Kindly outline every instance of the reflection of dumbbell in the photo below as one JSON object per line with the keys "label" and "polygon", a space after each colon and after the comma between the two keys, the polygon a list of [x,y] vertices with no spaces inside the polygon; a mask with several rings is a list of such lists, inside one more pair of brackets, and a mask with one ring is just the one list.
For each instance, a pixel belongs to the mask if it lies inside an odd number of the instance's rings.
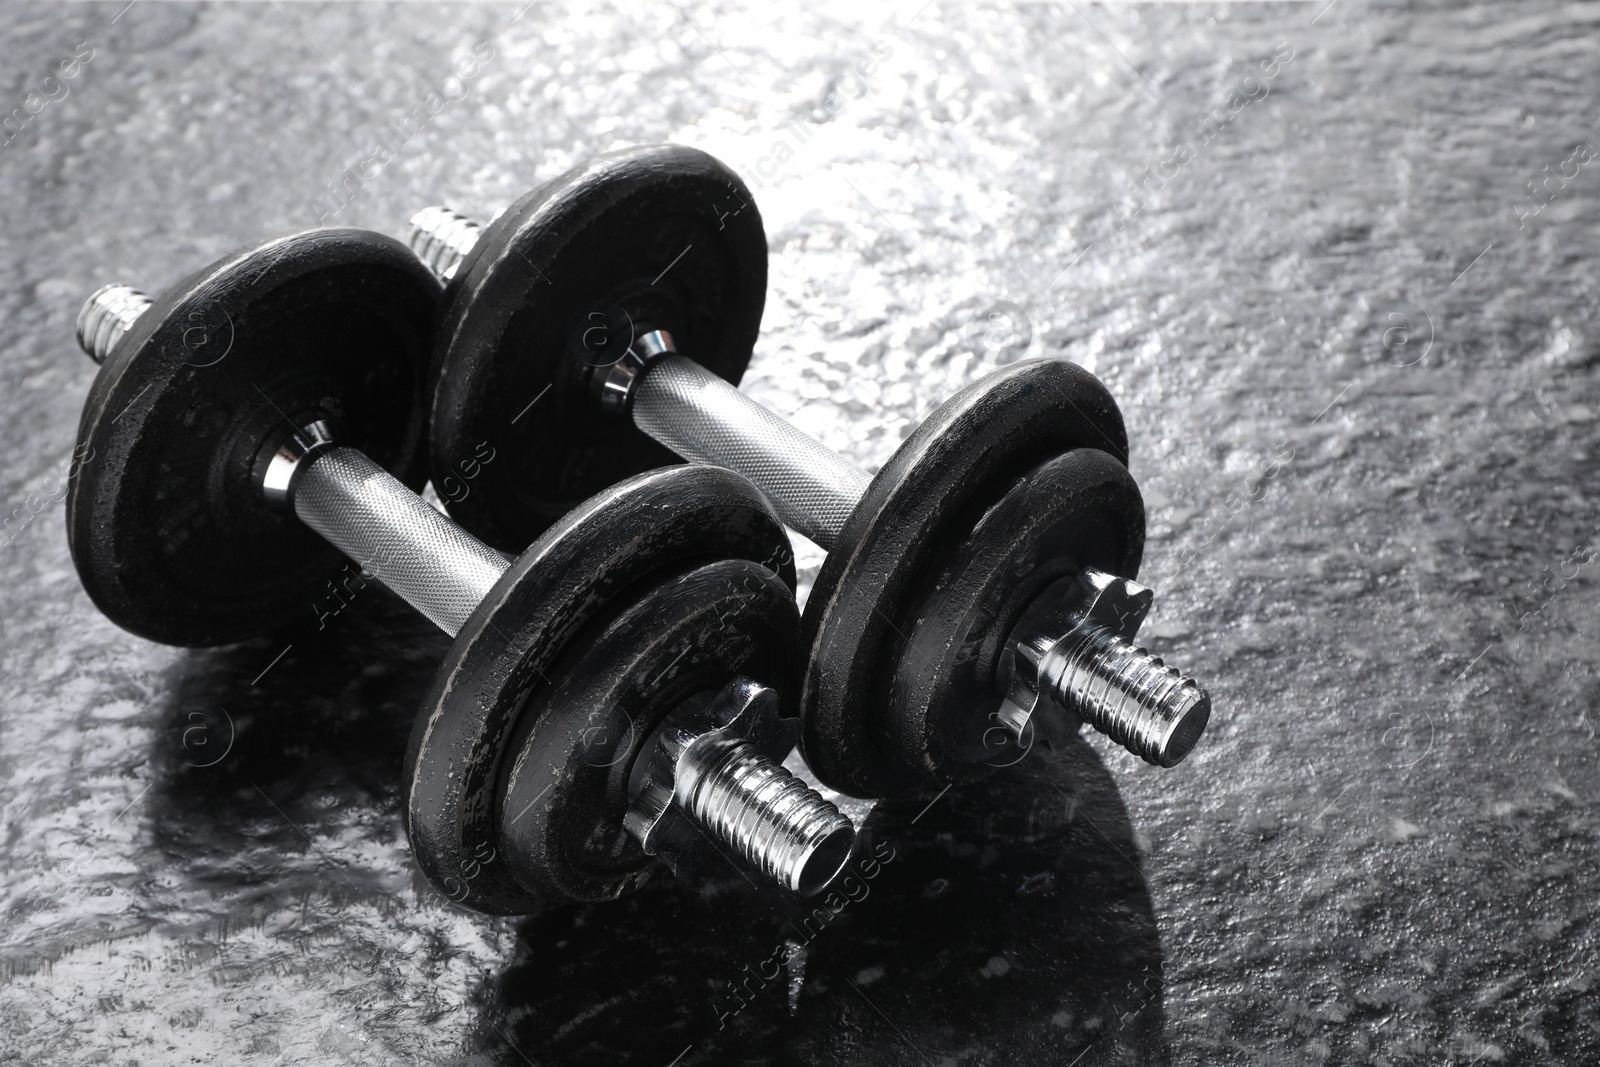
{"label": "reflection of dumbbell", "polygon": [[830,551],[804,616],[810,661],[798,697],[805,757],[822,780],[844,792],[874,797],[928,783],[967,780],[1020,757],[1035,736],[1053,737],[1086,721],[1152,763],[1173,766],[1196,744],[1209,717],[1210,700],[1199,686],[1132,643],[1152,593],[1119,575],[1135,575],[1145,540],[1142,500],[1125,466],[1126,438],[1119,410],[1097,379],[1066,361],[1020,363],[988,376],[939,407],[874,478],[739,393],[733,386],[749,360],[764,299],[767,247],[760,216],[744,184],[711,156],[678,146],[656,146],[604,155],[527,195],[482,230],[444,208],[427,208],[412,219],[410,244],[447,285],[433,367],[432,458],[436,475],[465,460],[474,442],[492,434],[507,460],[452,515],[494,544],[517,544],[598,484],[680,457],[739,470],[768,494],[784,521]]}
{"label": "reflection of dumbbell", "polygon": [[799,623],[786,533],[761,494],[742,477],[706,465],[664,469],[627,480],[584,502],[513,561],[478,540],[419,498],[423,376],[439,285],[401,244],[362,231],[319,229],[255,245],[211,265],[154,302],[121,285],[94,294],[78,318],[79,343],[101,364],[78,433],[96,460],[81,468],[67,503],[72,554],[90,596],[117,624],[148,638],[186,646],[222,644],[270,630],[305,608],[346,554],[456,639],[420,711],[407,758],[407,825],[419,865],[453,899],[492,913],[530,912],[543,900],[607,900],[638,885],[656,854],[678,869],[695,865],[714,846],[738,855],[792,891],[812,893],[841,867],[854,835],[847,818],[776,763],[793,747],[798,723],[777,716],[775,693],[795,684]]}

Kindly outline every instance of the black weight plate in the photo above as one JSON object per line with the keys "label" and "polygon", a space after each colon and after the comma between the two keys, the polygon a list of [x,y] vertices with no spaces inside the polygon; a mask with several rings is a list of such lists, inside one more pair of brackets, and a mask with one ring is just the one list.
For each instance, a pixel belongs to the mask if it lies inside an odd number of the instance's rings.
{"label": "black weight plate", "polygon": [[[637,472],[679,461],[624,419],[602,413],[590,390],[595,366],[626,350],[626,338],[609,337],[617,323],[669,329],[680,352],[735,384],[747,365],[759,329],[767,278],[766,239],[759,213],[745,184],[714,157],[687,147],[660,144],[603,155],[525,196],[485,229],[446,290],[431,377],[431,455],[435,484],[477,469],[476,458],[486,445],[502,458],[482,469],[469,496],[451,504],[451,514],[477,536],[507,551],[518,551],[580,500]],[[592,323],[610,339],[589,338],[604,354],[590,354],[578,344]],[[622,307],[621,318],[602,309]]]}
{"label": "black weight plate", "polygon": [[360,449],[415,489],[425,481],[422,389],[440,286],[403,245],[377,233],[349,229],[318,229],[262,242],[223,258],[168,290],[136,320],[99,372],[85,405],[77,440],[81,466],[67,499],[67,527],[72,556],[90,598],[118,625],[140,636],[171,644],[198,646],[231,643],[279,627],[296,614],[309,613],[315,593],[343,562],[341,554],[289,514],[271,510],[263,500],[256,465],[264,443],[287,429],[286,419],[313,413],[333,420],[343,443]]}
{"label": "black weight plate", "polygon": [[759,490],[736,473],[700,465],[680,465],[635,476],[585,501],[551,528],[515,560],[461,629],[419,710],[408,748],[403,779],[405,817],[415,858],[431,882],[453,900],[485,913],[516,914],[539,910],[540,898],[518,886],[498,848],[498,812],[502,754],[526,702],[548,679],[563,651],[596,619],[624,607],[656,577],[680,572],[688,566],[725,559],[746,559],[776,572],[791,590],[794,586],[793,558],[786,533]]}
{"label": "black weight plate", "polygon": [[1022,362],[994,373],[955,394],[918,427],[873,480],[843,528],[814,585],[802,621],[810,656],[799,696],[803,747],[809,765],[823,782],[844,793],[864,797],[890,796],[917,786],[918,774],[892,761],[880,742],[894,666],[890,643],[907,630],[922,576],[939,546],[966,534],[1022,473],[1071,448],[1097,448],[1126,463],[1126,435],[1119,410],[1104,386],[1084,369],[1062,360]]}
{"label": "black weight plate", "polygon": [[514,877],[531,892],[548,899],[596,902],[616,898],[639,886],[658,867],[623,827],[629,774],[644,742],[665,716],[691,695],[723,688],[731,678],[742,675],[784,693],[798,680],[799,616],[793,594],[772,571],[746,560],[722,560],[667,579],[642,593],[589,641],[575,642],[546,674],[547,683],[525,708],[506,750],[513,753],[501,793],[499,842]]}
{"label": "black weight plate", "polygon": [[932,571],[892,659],[896,662],[885,723],[884,750],[895,768],[919,775],[926,785],[975,780],[1026,755],[995,716],[1001,701],[995,679],[1009,633],[1031,601],[1048,585],[1090,566],[1129,578],[1136,576],[1144,547],[1145,513],[1136,483],[1123,465],[1098,449],[1077,448],[1046,462],[1018,480],[944,558],[943,565]]}

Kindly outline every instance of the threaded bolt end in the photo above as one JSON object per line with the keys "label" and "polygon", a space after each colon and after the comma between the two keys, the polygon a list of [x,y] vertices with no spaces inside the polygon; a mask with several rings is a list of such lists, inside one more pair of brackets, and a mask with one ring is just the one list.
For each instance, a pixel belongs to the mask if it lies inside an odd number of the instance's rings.
{"label": "threaded bolt end", "polygon": [[463,259],[476,242],[480,231],[479,226],[464,216],[442,206],[423,208],[409,220],[407,243],[420,260],[441,280],[447,281],[453,278]]}
{"label": "threaded bolt end", "polygon": [[83,351],[97,364],[103,364],[121,338],[153,301],[142,292],[122,284],[108,284],[95,291],[82,306],[76,321],[76,338]]}
{"label": "threaded bolt end", "polygon": [[812,896],[826,886],[845,864],[854,841],[854,826],[836,807],[780,765],[760,754],[751,744],[711,745],[705,752],[694,752],[681,768],[677,792],[680,804],[695,822],[766,875],[801,896]]}
{"label": "threaded bolt end", "polygon": [[1071,709],[1093,727],[1148,762],[1167,768],[1181,762],[1202,736],[1212,708],[1208,694],[1195,681],[1129,641],[1100,626],[1084,626],[1068,637],[1047,660],[1042,673],[1057,702]]}

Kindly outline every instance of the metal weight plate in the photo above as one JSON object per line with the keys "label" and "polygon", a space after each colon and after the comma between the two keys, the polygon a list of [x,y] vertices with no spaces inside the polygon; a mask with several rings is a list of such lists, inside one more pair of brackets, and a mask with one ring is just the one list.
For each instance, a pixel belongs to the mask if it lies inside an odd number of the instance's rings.
{"label": "metal weight plate", "polygon": [[940,547],[970,531],[1019,476],[1070,448],[1097,448],[1125,464],[1128,444],[1119,409],[1104,387],[1092,374],[1067,361],[1043,360],[1014,364],[964,388],[932,413],[882,468],[845,524],[814,585],[803,618],[803,635],[810,653],[798,700],[804,755],[819,779],[838,791],[861,797],[886,797],[918,786],[920,774],[895,762],[882,744],[883,720],[894,670],[894,643],[909,625],[923,575]]}
{"label": "metal weight plate", "polygon": [[503,756],[524,707],[552,677],[559,659],[594,621],[624,608],[661,578],[693,565],[742,558],[776,572],[785,586],[794,589],[793,558],[785,530],[758,489],[736,473],[701,465],[680,465],[635,476],[581,503],[515,560],[461,629],[419,710],[408,748],[402,783],[405,817],[415,858],[430,882],[453,900],[484,913],[517,914],[539,910],[542,899],[517,883],[499,846],[499,806]]}
{"label": "metal weight plate", "polygon": [[1124,465],[1098,449],[1078,448],[1048,461],[1019,478],[964,537],[934,553],[916,606],[908,610],[903,640],[895,640],[893,677],[883,726],[884,751],[897,769],[920,776],[927,785],[976,780],[1027,755],[1027,747],[1016,743],[996,716],[1001,698],[996,678],[1011,629],[1037,594],[1057,579],[1074,576],[1087,565],[1129,578],[1136,577],[1144,548],[1145,514],[1139,490]]}
{"label": "metal weight plate", "polygon": [[746,560],[722,560],[673,576],[643,592],[619,614],[592,626],[593,639],[576,641],[545,674],[548,682],[527,705],[509,742],[499,820],[499,844],[518,883],[546,899],[594,901],[611,900],[637,887],[658,867],[623,827],[629,775],[644,743],[666,715],[693,694],[722,689],[729,679],[742,675],[782,693],[799,678],[799,613],[792,593],[772,571]]}
{"label": "metal weight plate", "polygon": [[422,388],[439,285],[403,245],[379,234],[351,229],[318,229],[270,240],[230,254],[172,287],[138,318],[100,370],[85,404],[78,435],[77,470],[66,501],[70,551],[89,596],[118,626],[152,640],[187,646],[223,645],[271,630],[309,609],[315,593],[344,561],[339,553],[290,514],[273,510],[263,502],[257,466],[264,444],[288,428],[287,420],[315,412],[336,424],[341,442],[360,449],[415,489],[424,482]]}
{"label": "metal weight plate", "polygon": [[[518,551],[579,501],[634,473],[679,461],[623,418],[601,412],[592,380],[625,352],[633,335],[647,327],[671,330],[679,351],[735,384],[746,368],[759,329],[767,278],[766,235],[752,196],[738,176],[708,154],[677,145],[656,145],[602,155],[525,196],[487,227],[461,264],[443,302],[432,376],[431,443],[434,483],[474,475],[462,496],[449,502],[452,515],[477,536],[506,551]],[[486,450],[497,458],[479,467]]]}

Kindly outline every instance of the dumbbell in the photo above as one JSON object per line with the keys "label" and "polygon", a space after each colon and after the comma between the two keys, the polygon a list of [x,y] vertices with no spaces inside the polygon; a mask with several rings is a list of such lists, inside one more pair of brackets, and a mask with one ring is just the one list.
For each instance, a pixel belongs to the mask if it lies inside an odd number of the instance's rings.
{"label": "dumbbell", "polygon": [[921,425],[874,478],[747,398],[734,388],[750,357],[764,302],[767,244],[759,213],[744,183],[713,156],[665,144],[603,155],[523,197],[483,229],[445,208],[427,208],[412,218],[408,243],[446,285],[431,376],[431,454],[435,480],[450,477],[484,435],[496,434],[508,460],[451,514],[492,544],[517,543],[598,484],[680,458],[737,469],[769,495],[782,520],[829,551],[804,612],[807,670],[796,697],[805,758],[822,781],[843,793],[871,797],[976,778],[1020,757],[1037,737],[1054,741],[1088,723],[1150,762],[1171,767],[1191,751],[1209,719],[1210,699],[1198,685],[1133,642],[1154,594],[1134,582],[1145,541],[1143,501],[1126,467],[1127,437],[1116,402],[1091,374],[1066,361],[1032,361],[1001,369],[956,394]]}
{"label": "dumbbell", "polygon": [[[189,646],[226,644],[277,628],[306,608],[347,555],[455,639],[418,713],[406,757],[405,817],[415,857],[431,881],[452,899],[483,912],[529,913],[554,900],[608,900],[640,885],[659,858],[684,875],[727,852],[796,894],[814,894],[843,865],[855,834],[848,818],[778,763],[793,748],[799,724],[780,717],[778,696],[798,680],[799,622],[788,536],[763,495],[740,475],[704,465],[644,472],[582,502],[514,559],[482,543],[421,498],[422,386],[440,285],[402,244],[359,230],[319,229],[260,243],[215,262],[153,301],[126,286],[106,286],[92,296],[77,319],[78,342],[101,365],[79,425],[81,467],[66,502],[71,553],[90,597],[117,624],[148,639]],[[478,458],[493,467],[492,444]]]}

